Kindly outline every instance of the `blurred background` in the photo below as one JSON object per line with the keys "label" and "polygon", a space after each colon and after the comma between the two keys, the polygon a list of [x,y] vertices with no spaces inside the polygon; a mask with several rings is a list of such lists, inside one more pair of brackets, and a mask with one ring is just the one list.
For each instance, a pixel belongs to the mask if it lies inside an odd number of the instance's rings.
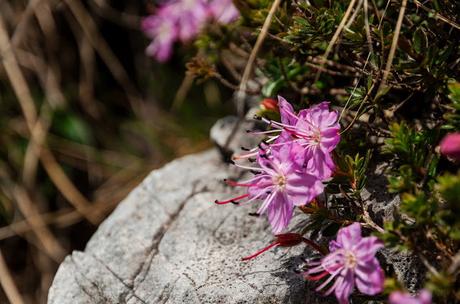
{"label": "blurred background", "polygon": [[167,64],[161,65],[145,55],[147,40],[139,29],[141,20],[149,11],[148,1],[76,0],[0,0],[0,125],[0,266],[0,303],[8,303],[6,293],[17,287],[24,303],[44,303],[54,275],[60,262],[71,250],[83,250],[87,241],[104,219],[130,191],[153,169],[176,157],[205,149],[211,145],[208,139],[208,131],[216,119],[231,111],[230,92],[211,80],[194,85],[185,72],[187,48],[175,52],[175,57]]}

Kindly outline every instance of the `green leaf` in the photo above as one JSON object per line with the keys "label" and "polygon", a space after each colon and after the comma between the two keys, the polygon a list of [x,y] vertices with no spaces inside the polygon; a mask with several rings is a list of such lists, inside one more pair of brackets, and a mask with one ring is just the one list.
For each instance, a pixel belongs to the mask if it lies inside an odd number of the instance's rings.
{"label": "green leaf", "polygon": [[422,27],[418,27],[414,32],[412,36],[412,41],[414,49],[418,54],[423,54],[428,46],[428,39],[426,34]]}
{"label": "green leaf", "polygon": [[70,113],[63,112],[55,113],[53,120],[53,131],[65,138],[79,143],[86,144],[90,144],[93,142],[92,133],[91,129],[87,123],[74,114]]}

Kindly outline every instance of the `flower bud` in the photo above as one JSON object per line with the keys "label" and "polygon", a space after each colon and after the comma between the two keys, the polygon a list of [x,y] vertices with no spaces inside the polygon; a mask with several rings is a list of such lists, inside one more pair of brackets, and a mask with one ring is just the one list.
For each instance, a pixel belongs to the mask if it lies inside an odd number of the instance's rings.
{"label": "flower bud", "polygon": [[303,242],[304,240],[303,236],[299,234],[295,233],[283,233],[285,234],[280,234],[276,235],[276,242],[280,245],[278,246],[286,247],[290,247],[295,246]]}
{"label": "flower bud", "polygon": [[279,112],[278,104],[276,100],[271,98],[265,98],[261,103],[262,108],[266,110],[270,110],[275,112]]}
{"label": "flower bud", "polygon": [[442,140],[440,144],[440,152],[450,160],[456,162],[460,162],[460,132],[456,132],[458,133],[451,133],[446,135]]}

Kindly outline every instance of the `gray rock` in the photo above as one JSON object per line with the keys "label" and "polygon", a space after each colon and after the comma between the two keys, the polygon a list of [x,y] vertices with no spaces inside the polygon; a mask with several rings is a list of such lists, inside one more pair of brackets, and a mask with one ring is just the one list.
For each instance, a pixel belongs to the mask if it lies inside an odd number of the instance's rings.
{"label": "gray rock", "polygon": [[308,292],[303,279],[293,269],[303,261],[298,257],[303,248],[275,249],[250,262],[242,262],[241,258],[267,245],[272,239],[266,219],[247,216],[257,206],[217,206],[212,202],[217,198],[224,198],[235,194],[234,190],[223,185],[222,179],[230,176],[237,177],[239,172],[223,164],[217,151],[212,150],[203,153],[179,159],[150,174],[140,186],[131,193],[99,228],[88,244],[84,252],[74,252],[66,258],[57,273],[49,293],[49,303],[55,304],[78,303],[298,303],[304,303]]}
{"label": "gray rock", "polygon": [[[385,173],[387,164],[379,164],[368,177],[367,188],[362,191],[362,198],[366,203],[369,212],[373,219],[378,225],[383,226],[384,221],[393,221],[395,212],[400,205],[400,199],[399,195],[393,193],[389,193],[387,177]],[[409,252],[402,252],[392,249],[385,248],[380,251],[381,255],[381,264],[387,268],[387,273],[394,273],[396,278],[410,291],[415,293],[422,287],[426,272],[424,267],[418,256]],[[406,218],[403,214],[401,218]]]}
{"label": "gray rock", "polygon": [[255,125],[255,121],[248,118],[244,118],[240,119],[235,116],[227,116],[217,121],[211,129],[210,132],[210,137],[223,156],[224,160],[229,160],[233,153],[242,153],[241,147],[251,148],[259,143],[264,138],[260,136],[248,135],[246,131],[254,129]]}

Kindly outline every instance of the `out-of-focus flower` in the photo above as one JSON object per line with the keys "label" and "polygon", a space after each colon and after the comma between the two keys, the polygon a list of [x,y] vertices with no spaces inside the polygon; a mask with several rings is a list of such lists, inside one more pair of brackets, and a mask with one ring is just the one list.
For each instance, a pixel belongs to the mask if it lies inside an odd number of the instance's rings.
{"label": "out-of-focus flower", "polygon": [[349,297],[356,286],[360,292],[369,295],[374,295],[379,293],[383,290],[384,274],[382,269],[375,255],[378,250],[383,247],[383,243],[373,236],[363,238],[361,235],[361,226],[358,222],[339,230],[336,241],[331,241],[329,245],[330,254],[329,254],[316,263],[312,263],[313,268],[306,272],[306,278],[315,281],[327,277],[327,279],[317,288],[317,292],[326,288],[325,295],[328,295],[334,292],[337,299],[341,304],[349,303]]}
{"label": "out-of-focus flower", "polygon": [[213,19],[219,23],[226,24],[230,23],[234,21],[239,18],[240,14],[236,7],[233,4],[232,0],[211,0],[209,3],[209,11]]}
{"label": "out-of-focus flower", "polygon": [[212,20],[222,23],[229,23],[238,18],[239,13],[231,1],[232,0],[171,0],[166,2],[157,10],[155,14],[145,18],[142,23],[142,29],[152,41],[146,51],[148,55],[155,57],[158,61],[163,62],[167,60],[171,57],[174,43],[179,40],[183,43],[187,43],[196,37],[206,24]]}
{"label": "out-of-focus flower", "polygon": [[416,296],[412,296],[411,294],[404,292],[396,291],[391,293],[389,297],[389,304],[431,304],[432,302],[432,297],[431,293],[427,290],[424,289],[420,291],[420,293]]}
{"label": "out-of-focus flower", "polygon": [[255,200],[263,200],[262,204],[258,210],[258,214],[266,213],[271,224],[273,233],[277,234],[287,227],[292,217],[294,206],[299,206],[307,204],[318,195],[322,193],[324,188],[322,182],[312,175],[305,172],[302,167],[303,163],[303,159],[301,151],[303,148],[299,145],[293,142],[288,142],[281,146],[267,150],[261,149],[257,158],[258,167],[251,167],[239,166],[257,173],[255,177],[245,182],[240,183],[232,182],[226,182],[233,186],[242,186],[248,188],[248,193],[244,195],[225,201],[216,201],[217,204],[225,204],[248,198],[247,202],[251,202]]}
{"label": "out-of-focus flower", "polygon": [[176,1],[171,1],[166,4],[161,12],[163,19],[171,18],[176,26],[178,33],[178,38],[185,43],[196,37],[208,20],[208,6],[206,0],[174,0]]}
{"label": "out-of-focus flower", "polygon": [[456,162],[460,162],[460,132],[456,132],[458,133],[451,133],[445,136],[442,140],[440,144],[440,152],[451,160]]}
{"label": "out-of-focus flower", "polygon": [[176,27],[174,23],[170,20],[163,18],[158,15],[151,15],[143,20],[142,24],[142,28],[146,35],[153,40],[151,41],[145,52],[150,56],[154,57],[160,62],[165,62],[172,56],[173,46],[178,36],[178,32]]}

